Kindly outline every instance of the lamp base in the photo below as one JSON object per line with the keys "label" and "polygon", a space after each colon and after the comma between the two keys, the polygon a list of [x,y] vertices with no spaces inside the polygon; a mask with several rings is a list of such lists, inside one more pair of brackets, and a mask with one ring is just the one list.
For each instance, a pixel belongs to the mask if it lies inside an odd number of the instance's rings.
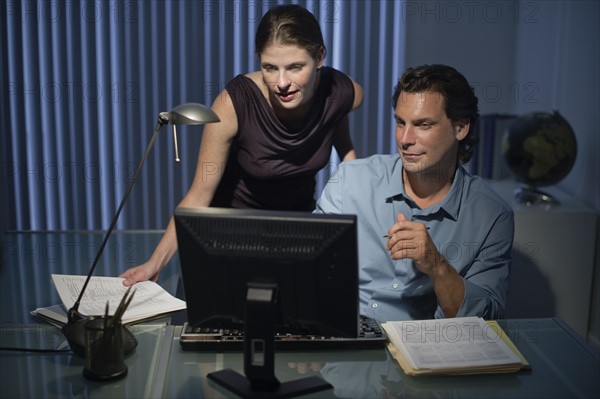
{"label": "lamp base", "polygon": [[83,370],[83,374],[85,378],[96,381],[110,381],[124,378],[128,373],[128,369],[126,365],[122,370],[111,374],[99,374],[85,368]]}

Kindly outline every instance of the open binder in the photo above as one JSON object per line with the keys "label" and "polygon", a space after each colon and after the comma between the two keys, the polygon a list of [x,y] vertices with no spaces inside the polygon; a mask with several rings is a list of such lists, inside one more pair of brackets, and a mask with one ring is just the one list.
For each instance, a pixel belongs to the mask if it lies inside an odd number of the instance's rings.
{"label": "open binder", "polygon": [[444,319],[400,321],[381,323],[389,338],[388,349],[407,375],[434,375],[441,374],[448,375],[516,372],[525,369],[530,369],[530,365],[496,321],[489,321],[476,317]]}

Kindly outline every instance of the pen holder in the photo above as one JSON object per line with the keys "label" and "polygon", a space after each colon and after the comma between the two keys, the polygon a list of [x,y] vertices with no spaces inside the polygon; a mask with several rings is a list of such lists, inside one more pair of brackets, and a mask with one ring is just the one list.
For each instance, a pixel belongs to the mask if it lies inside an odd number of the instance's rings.
{"label": "pen holder", "polygon": [[84,327],[85,331],[85,365],[83,373],[86,378],[94,380],[110,380],[122,378],[126,376],[128,371],[124,361],[124,355],[125,349],[123,337],[123,326],[119,323],[111,324],[111,318],[106,318],[102,317],[86,322]]}

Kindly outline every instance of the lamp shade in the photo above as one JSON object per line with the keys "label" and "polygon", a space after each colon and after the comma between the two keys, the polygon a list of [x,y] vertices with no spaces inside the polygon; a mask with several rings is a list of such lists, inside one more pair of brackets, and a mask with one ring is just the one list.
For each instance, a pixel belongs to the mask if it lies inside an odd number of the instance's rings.
{"label": "lamp shade", "polygon": [[168,112],[163,112],[159,115],[169,123],[175,125],[194,125],[208,123],[219,122],[220,120],[218,116],[209,108],[199,103],[185,103],[177,106]]}

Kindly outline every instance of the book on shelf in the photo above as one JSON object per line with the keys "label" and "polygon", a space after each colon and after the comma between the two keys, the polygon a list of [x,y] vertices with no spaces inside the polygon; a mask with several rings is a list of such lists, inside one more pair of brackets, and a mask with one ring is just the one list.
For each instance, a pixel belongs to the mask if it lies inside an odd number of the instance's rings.
{"label": "book on shelf", "polygon": [[429,375],[442,374],[447,375],[466,374],[501,373],[514,372],[525,369],[530,369],[530,365],[496,321],[487,321],[478,317],[463,317],[444,319],[400,321],[384,322],[382,326],[389,338],[388,349],[407,375]]}
{"label": "book on shelf", "polygon": [[[158,284],[151,281],[143,281],[135,284],[132,289],[135,293],[129,306],[122,317],[122,323],[127,324],[133,324],[162,316],[174,312],[186,309],[186,302],[171,295]],[[107,300],[109,304],[109,315],[113,314],[128,288],[122,285],[124,278],[112,277],[93,276],[90,280],[79,306],[79,312],[85,316],[104,316]],[[52,281],[63,304],[34,309],[31,314],[59,327],[67,323],[67,312],[75,303],[87,276],[52,274]]]}

